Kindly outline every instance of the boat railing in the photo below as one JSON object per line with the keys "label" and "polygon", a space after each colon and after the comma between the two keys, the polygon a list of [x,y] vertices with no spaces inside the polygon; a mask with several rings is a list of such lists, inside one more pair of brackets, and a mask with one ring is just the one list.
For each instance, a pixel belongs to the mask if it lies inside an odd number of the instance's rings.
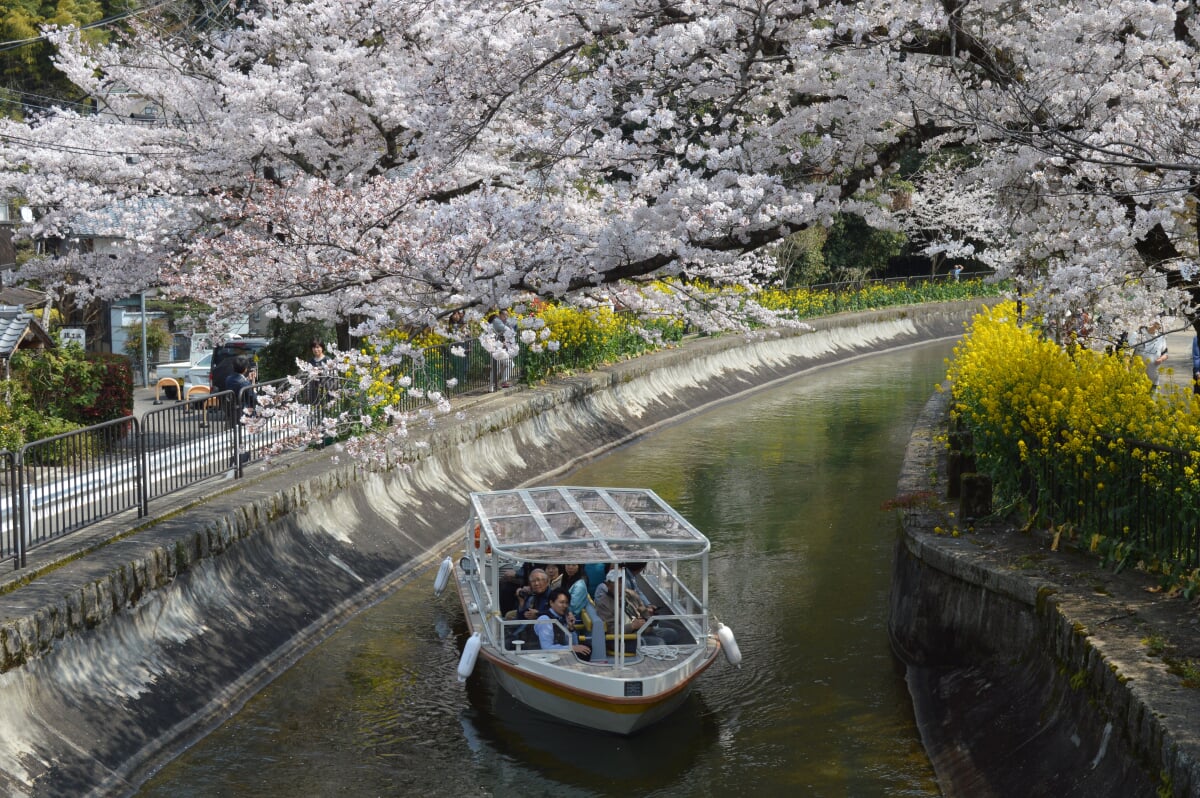
{"label": "boat railing", "polygon": [[[507,652],[518,655],[541,652],[542,648],[525,648],[524,641],[518,638],[509,638],[509,630],[525,626],[553,625],[560,629],[569,639],[578,640],[566,626],[556,619],[540,618],[535,620],[519,619],[504,619],[497,616],[496,620],[500,626],[499,646]],[[707,618],[704,614],[669,614],[663,613],[654,615],[652,621],[676,621],[687,626],[695,639],[694,643],[672,644],[679,649],[703,645],[704,635],[697,633],[697,629],[701,627]],[[649,623],[636,630],[627,630],[624,636],[627,642],[632,640],[638,647],[643,644],[643,633],[654,637],[654,623]],[[574,634],[583,633],[587,639],[584,644],[591,645],[593,636],[581,628],[575,628]],[[606,629],[606,648],[610,637],[615,645],[615,637],[611,631]]]}
{"label": "boat railing", "polygon": [[657,574],[648,575],[649,586],[659,595],[663,597],[669,605],[682,611],[679,617],[686,617],[696,619],[696,628],[692,630],[700,635],[708,635],[708,621],[707,610],[702,603],[676,574],[666,568],[660,567]]}
{"label": "boat railing", "polygon": [[572,639],[572,632],[556,619],[548,618],[540,618],[533,620],[519,618],[513,619],[505,619],[497,617],[501,630],[499,637],[500,644],[505,650],[519,654],[540,651],[540,648],[524,648],[524,641],[519,639],[510,639],[509,630],[527,626],[554,625],[564,632],[569,640]]}

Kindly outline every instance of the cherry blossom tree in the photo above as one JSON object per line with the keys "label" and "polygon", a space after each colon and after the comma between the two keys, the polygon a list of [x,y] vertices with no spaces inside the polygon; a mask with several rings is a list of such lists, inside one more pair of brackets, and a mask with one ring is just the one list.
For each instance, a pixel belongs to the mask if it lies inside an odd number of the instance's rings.
{"label": "cherry blossom tree", "polygon": [[989,188],[1007,227],[1009,243],[998,271],[1016,279],[1025,299],[1051,319],[1087,310],[1112,332],[1135,329],[1167,310],[1193,317],[1197,270],[1196,117],[1197,20],[1193,4],[1160,2],[977,3],[948,1],[942,34],[914,35],[906,48],[911,58],[947,66],[936,76],[914,70],[906,77],[909,90],[931,102],[924,111],[946,132],[926,146],[944,145],[949,138],[970,148],[981,159],[969,176]]}
{"label": "cherry blossom tree", "polygon": [[[881,172],[885,151],[907,135],[904,128],[881,134],[903,109],[891,103],[854,108],[851,98],[882,77],[889,51],[836,42],[855,20],[849,9],[832,8],[839,25],[801,4],[729,4],[721,8],[641,1],[614,3],[413,3],[366,0],[319,5],[274,0],[249,6],[224,26],[186,35],[141,23],[128,41],[90,49],[66,33],[58,36],[63,72],[106,104],[103,113],[85,117],[65,110],[1,129],[8,187],[40,210],[38,235],[68,234],[77,215],[153,199],[153,218],[130,220],[130,257],[68,264],[99,295],[116,296],[153,283],[213,301],[228,315],[268,304],[280,312],[358,319],[363,332],[396,319],[426,324],[456,309],[507,305],[523,292],[562,296],[625,279],[676,273],[728,282],[744,279],[758,250],[784,233],[826,220]],[[130,123],[130,107],[150,97],[164,111],[159,126]],[[63,264],[49,263],[27,274],[48,281]]]}
{"label": "cherry blossom tree", "polygon": [[[919,0],[913,3],[813,0],[531,0],[527,2],[356,0],[325,4],[266,0],[231,7],[219,24],[180,29],[145,15],[124,40],[89,47],[68,30],[55,35],[64,74],[103,104],[101,113],[84,116],[67,109],[0,126],[5,188],[39,208],[38,235],[68,235],[78,214],[132,208],[127,257],[39,264],[26,273],[49,283],[70,268],[76,291],[112,296],[155,284],[212,302],[229,316],[253,307],[314,318],[354,319],[363,334],[397,322],[431,325],[459,308],[478,313],[532,293],[573,298],[605,286],[667,275],[734,283],[752,282],[765,246],[844,211],[886,227],[888,209],[874,201],[905,153],[950,147],[971,153],[971,165],[954,181],[959,204],[987,195],[1003,233],[986,256],[1042,310],[1097,306],[1112,325],[1136,322],[1168,308],[1190,312],[1196,277],[1196,20],[1190,4],[1134,0]],[[149,98],[162,110],[159,124],[140,124],[129,115]]]}
{"label": "cherry blossom tree", "polygon": [[958,158],[932,160],[918,174],[913,189],[896,213],[897,224],[931,261],[933,272],[946,259],[976,258],[996,269],[1003,269],[1018,255],[1007,249],[1008,240],[1005,219],[992,188],[988,183],[971,179],[968,171]]}

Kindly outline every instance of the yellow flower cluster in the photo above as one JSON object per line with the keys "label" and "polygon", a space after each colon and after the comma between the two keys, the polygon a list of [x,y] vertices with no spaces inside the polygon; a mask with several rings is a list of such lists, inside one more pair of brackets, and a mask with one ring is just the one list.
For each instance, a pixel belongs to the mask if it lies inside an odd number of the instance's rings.
{"label": "yellow flower cluster", "polygon": [[448,342],[445,337],[429,329],[424,330],[414,333],[407,330],[393,328],[384,334],[382,344],[374,345],[368,342],[363,344],[363,351],[369,354],[390,352],[393,347],[400,344],[408,344],[420,349],[435,347]]}
{"label": "yellow flower cluster", "polygon": [[399,407],[404,391],[398,381],[403,375],[397,375],[389,371],[380,369],[372,371],[373,378],[366,391],[367,402],[371,406],[388,406]]}
{"label": "yellow flower cluster", "polygon": [[551,332],[551,337],[544,342],[555,341],[561,349],[569,351],[602,347],[623,329],[624,324],[612,309],[605,307],[586,309],[554,304],[545,304],[531,315],[542,320]]}
{"label": "yellow flower cluster", "polygon": [[[1161,524],[1183,524],[1183,529],[1195,528],[1200,519],[1200,405],[1189,392],[1153,393],[1143,362],[1135,356],[1097,352],[1078,347],[1064,348],[1041,336],[1036,325],[1020,324],[1015,303],[1005,301],[975,317],[968,335],[955,349],[948,376],[952,382],[953,413],[972,434],[976,460],[992,476],[1001,494],[1030,501],[1047,523],[1070,522],[1107,537],[1113,553],[1126,556],[1133,552],[1162,564],[1195,556],[1186,542],[1166,529],[1134,528],[1145,513],[1134,508],[1155,508]],[[1137,540],[1119,540],[1129,534]]]}
{"label": "yellow flower cluster", "polygon": [[778,311],[790,311],[798,318],[810,318],[837,312],[862,310],[931,301],[943,301],[998,294],[1001,289],[1000,284],[985,284],[981,279],[959,281],[929,281],[910,285],[901,281],[893,283],[871,283],[852,290],[836,291],[802,288],[761,290],[754,297],[763,307]]}

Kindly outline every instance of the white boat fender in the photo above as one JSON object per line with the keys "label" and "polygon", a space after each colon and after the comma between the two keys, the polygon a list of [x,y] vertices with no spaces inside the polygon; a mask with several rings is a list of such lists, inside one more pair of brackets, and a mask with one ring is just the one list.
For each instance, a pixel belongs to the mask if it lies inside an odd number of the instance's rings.
{"label": "white boat fender", "polygon": [[480,632],[472,633],[465,645],[457,668],[458,680],[460,683],[466,681],[473,671],[482,644]]}
{"label": "white boat fender", "polygon": [[440,596],[447,584],[453,565],[451,558],[447,556],[442,562],[435,578],[434,587],[434,592],[435,596]]}
{"label": "white boat fender", "polygon": [[718,637],[720,641],[728,662],[733,665],[739,667],[742,661],[742,656],[733,632],[730,628],[722,623],[718,623]]}

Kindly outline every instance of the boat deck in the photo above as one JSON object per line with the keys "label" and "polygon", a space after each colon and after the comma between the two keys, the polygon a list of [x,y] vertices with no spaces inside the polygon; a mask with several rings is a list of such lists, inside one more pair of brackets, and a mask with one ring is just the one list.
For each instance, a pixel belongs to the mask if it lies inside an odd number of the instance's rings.
{"label": "boat deck", "polygon": [[[697,652],[704,652],[707,646],[694,644],[667,647],[675,649],[678,653],[673,659],[660,659],[644,656],[626,657],[623,668],[619,673],[621,679],[643,679],[659,675],[692,656]],[[536,658],[542,662],[566,669],[583,673],[613,676],[618,675],[612,668],[612,659],[599,662],[584,660],[569,651],[550,651],[540,650],[517,656],[510,653],[507,658],[515,660],[526,658]]]}

